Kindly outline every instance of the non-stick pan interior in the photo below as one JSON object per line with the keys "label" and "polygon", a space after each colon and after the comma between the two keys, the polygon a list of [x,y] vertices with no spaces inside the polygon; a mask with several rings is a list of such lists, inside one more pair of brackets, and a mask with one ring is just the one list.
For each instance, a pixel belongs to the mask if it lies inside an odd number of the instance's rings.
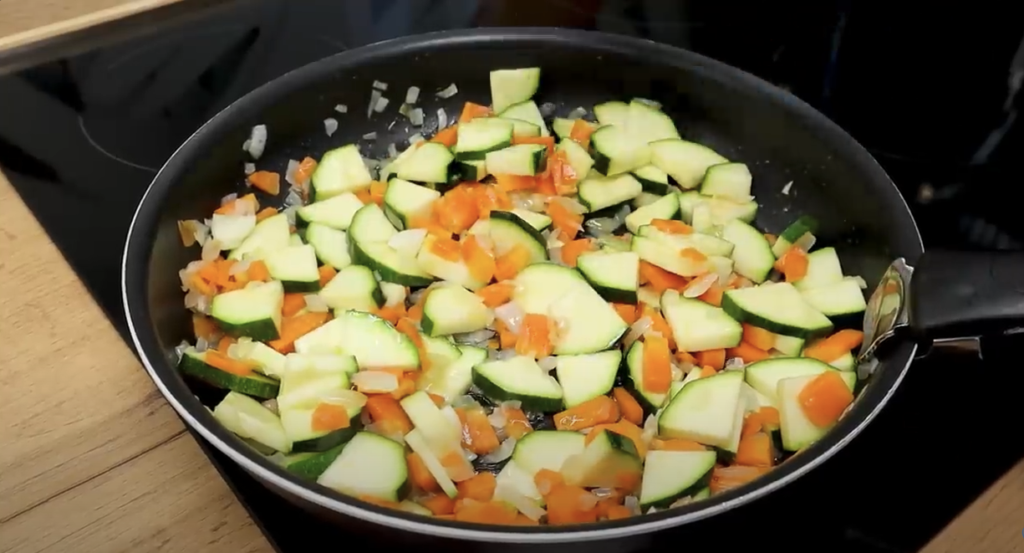
{"label": "non-stick pan interior", "polygon": [[[146,360],[176,400],[223,441],[255,458],[244,445],[216,425],[173,369],[173,347],[190,337],[190,319],[184,305],[177,271],[199,256],[198,247],[184,249],[177,234],[176,220],[207,217],[225,194],[244,190],[243,164],[250,161],[241,148],[253,124],[266,124],[270,135],[266,150],[255,166],[283,173],[289,159],[316,158],[331,148],[358,141],[365,157],[386,157],[388,143],[402,150],[414,131],[429,136],[437,129],[437,109],[444,109],[452,121],[465,101],[489,104],[488,70],[505,67],[540,66],[544,74],[537,101],[554,103],[558,116],[608,100],[641,97],[657,100],[675,120],[684,138],[707,145],[731,159],[748,163],[754,175],[754,193],[761,206],[755,224],[770,232],[778,232],[800,214],[811,214],[822,222],[819,243],[837,247],[846,273],[862,275],[872,286],[895,255],[916,259],[921,250],[920,240],[904,201],[869,155],[840,130],[803,103],[753,77],[692,54],[638,40],[570,31],[489,30],[401,40],[343,54],[288,74],[235,103],[192,137],[163,169],[145,199],[133,229],[126,258],[127,306]],[[835,434],[773,472],[764,482],[776,484],[839,440],[839,435],[862,424],[902,373],[911,353],[906,347],[891,360]],[[418,86],[427,123],[415,129],[397,112],[409,86]],[[706,514],[755,490],[756,486],[685,508],[678,513],[701,511]],[[366,116],[373,81],[387,82],[388,109]],[[460,92],[449,100],[435,97],[435,92],[455,82]],[[673,515],[661,514],[603,528],[663,520]],[[323,125],[326,117],[338,120],[338,131],[328,138]],[[281,199],[259,195],[261,205],[279,205]],[[347,105],[347,115],[334,111],[337,104]],[[360,139],[375,131],[376,140]],[[522,532],[555,531],[549,528]]]}

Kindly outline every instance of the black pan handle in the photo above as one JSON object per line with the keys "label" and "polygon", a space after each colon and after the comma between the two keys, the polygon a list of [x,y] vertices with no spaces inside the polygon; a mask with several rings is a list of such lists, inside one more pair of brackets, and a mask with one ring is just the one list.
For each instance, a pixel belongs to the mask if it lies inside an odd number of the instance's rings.
{"label": "black pan handle", "polygon": [[923,254],[915,265],[910,285],[909,322],[911,331],[920,338],[927,340],[964,337],[1003,335],[1015,329],[1024,328],[1024,252],[964,251],[929,250]]}

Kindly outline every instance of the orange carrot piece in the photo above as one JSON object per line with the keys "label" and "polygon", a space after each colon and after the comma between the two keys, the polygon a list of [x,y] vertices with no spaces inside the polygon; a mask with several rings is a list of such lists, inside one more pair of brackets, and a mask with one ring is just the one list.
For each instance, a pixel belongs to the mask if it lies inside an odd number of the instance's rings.
{"label": "orange carrot piece", "polygon": [[496,332],[498,333],[499,343],[499,349],[508,349],[515,348],[518,339],[517,335],[508,328],[501,319],[496,319],[494,323]]}
{"label": "orange carrot piece", "polygon": [[670,272],[645,261],[641,261],[639,267],[639,273],[640,279],[650,285],[654,290],[660,294],[667,290],[682,290],[686,287],[688,280],[683,277]]}
{"label": "orange carrot piece", "polygon": [[454,513],[455,503],[456,501],[444,494],[435,494],[423,497],[418,500],[419,504],[431,511],[436,516],[450,515]]}
{"label": "orange carrot piece", "polygon": [[639,403],[628,391],[621,387],[617,387],[613,389],[613,396],[624,419],[636,425],[642,424],[644,419],[643,410]]}
{"label": "orange carrot piece", "polygon": [[197,273],[192,275],[189,281],[191,287],[200,293],[206,296],[211,296],[216,294],[216,287],[204,279]]}
{"label": "orange carrot piece", "polygon": [[415,373],[398,370],[399,375],[396,375],[399,380],[399,384],[398,388],[390,392],[390,395],[396,399],[401,399],[415,393],[417,390]]}
{"label": "orange carrot piece", "polygon": [[457,140],[457,129],[458,125],[453,125],[437,132],[430,140],[430,142],[440,143],[450,148],[456,144]]}
{"label": "orange carrot piece", "polygon": [[709,366],[717,370],[723,369],[726,361],[726,353],[725,349],[714,349],[693,353],[698,363],[703,366]]}
{"label": "orange carrot piece", "polygon": [[585,435],[585,444],[589,444],[602,430],[606,430],[628,438],[632,441],[640,457],[644,459],[648,448],[643,437],[643,430],[637,425],[625,419],[616,422],[596,425]]}
{"label": "orange carrot piece", "polygon": [[270,341],[269,345],[277,351],[281,353],[291,353],[294,349],[294,342],[298,339],[326,323],[330,318],[330,314],[325,312],[308,312],[303,314],[298,315],[285,319],[282,321],[278,339]]}
{"label": "orange carrot piece", "polygon": [[717,370],[710,366],[703,366],[699,375],[699,378],[705,378],[713,376],[717,374]]}
{"label": "orange carrot piece", "polygon": [[218,327],[212,318],[196,313],[192,317],[193,332],[196,338],[202,338],[205,340],[210,341],[214,336],[220,332]]}
{"label": "orange carrot piece", "polygon": [[270,195],[276,195],[280,193],[280,184],[281,178],[279,173],[267,171],[256,171],[247,177],[248,184]]}
{"label": "orange carrot piece", "polygon": [[460,254],[466,265],[471,276],[476,280],[480,282],[490,282],[494,275],[496,268],[496,262],[493,256],[486,250],[482,247],[477,239],[474,235],[467,235],[463,240],[461,244]]}
{"label": "orange carrot piece", "polygon": [[522,409],[509,407],[502,407],[505,418],[504,430],[507,436],[514,438],[518,440],[533,430],[529,421]]}
{"label": "orange carrot piece", "polygon": [[606,396],[599,396],[554,415],[554,422],[557,429],[562,430],[580,430],[602,424],[617,422],[621,414],[615,401]]}
{"label": "orange carrot piece", "polygon": [[407,454],[407,462],[409,477],[413,485],[424,492],[432,492],[439,491],[439,486],[436,480],[430,472],[421,457],[416,452],[411,452]]}
{"label": "orange carrot piece", "polygon": [[519,524],[518,513],[514,507],[502,501],[496,501],[480,502],[472,500],[463,500],[463,507],[455,509],[455,521],[489,524]]}
{"label": "orange carrot piece", "polygon": [[688,259],[698,263],[702,262],[707,261],[707,256],[698,250],[692,247],[688,247],[682,249],[678,254],[685,259]]}
{"label": "orange carrot piece", "polygon": [[632,304],[625,304],[612,302],[611,305],[616,312],[625,323],[631,325],[639,318],[637,306]]}
{"label": "orange carrot piece", "polygon": [[843,412],[853,401],[854,397],[851,391],[837,371],[828,371],[819,375],[805,385],[798,395],[798,400],[805,416],[816,426],[824,428],[832,425],[839,419]]}
{"label": "orange carrot piece", "polygon": [[757,410],[746,414],[744,418],[741,433],[741,437],[744,437],[752,435],[762,431],[764,427],[760,413]]}
{"label": "orange carrot piece", "polygon": [[256,215],[256,221],[258,222],[275,215],[278,213],[278,209],[271,207],[267,207],[259,211]]}
{"label": "orange carrot piece", "polygon": [[727,467],[717,466],[713,469],[710,485],[710,490],[712,494],[720,493],[727,490],[746,484],[767,473],[771,469],[767,467],[755,467],[740,465],[735,465]]}
{"label": "orange carrot piece", "polygon": [[305,295],[301,293],[285,293],[282,309],[282,315],[287,318],[295,315],[306,308]]}
{"label": "orange carrot piece", "polygon": [[575,169],[569,161],[564,151],[558,151],[548,157],[546,169],[546,173],[551,180],[556,193],[561,196],[566,196],[575,195],[578,191],[577,184],[580,178]]}
{"label": "orange carrot piece", "polygon": [[[431,290],[427,288],[420,296],[416,303],[408,309],[408,318],[412,321],[418,322],[422,320],[423,311],[423,307],[428,296]],[[412,325],[414,331],[416,325]]]}
{"label": "orange carrot piece", "polygon": [[848,353],[860,346],[863,340],[863,332],[852,329],[845,329],[839,331],[824,339],[816,342],[807,347],[803,352],[803,356],[817,359],[826,363],[829,363]]}
{"label": "orange carrot piece", "polygon": [[748,343],[761,350],[768,351],[775,347],[775,335],[770,331],[745,323],[743,325],[743,341]]}
{"label": "orange carrot piece", "polygon": [[[422,371],[426,371],[430,369],[429,356],[421,335],[413,320],[407,317],[400,319],[395,326],[398,331],[409,337],[416,347],[418,351],[420,362],[420,367]],[[423,298],[427,295],[423,293]]]}
{"label": "orange carrot piece", "polygon": [[585,148],[588,148],[591,136],[596,129],[595,127],[588,122],[582,119],[576,119],[573,124],[570,130],[569,138],[575,141]]}
{"label": "orange carrot piece", "polygon": [[481,298],[486,306],[492,308],[502,305],[510,301],[515,288],[514,284],[510,282],[499,282],[488,285],[474,293]]}
{"label": "orange carrot piece", "polygon": [[707,447],[693,440],[677,439],[655,439],[651,441],[650,448],[655,450],[676,451],[706,451]]}
{"label": "orange carrot piece", "polygon": [[567,243],[562,246],[561,251],[562,261],[569,266],[576,267],[578,258],[581,254],[596,250],[593,241],[588,238],[582,238]]}
{"label": "orange carrot piece", "polygon": [[461,258],[461,247],[458,242],[450,238],[436,237],[431,243],[430,252],[448,261],[458,262]]}
{"label": "orange carrot piece", "polygon": [[337,271],[332,266],[328,265],[324,265],[318,268],[319,280],[321,287],[326,285],[337,275]]}
{"label": "orange carrot piece", "polygon": [[293,174],[293,180],[301,185],[303,185],[308,182],[318,165],[316,160],[307,156],[301,161]]}
{"label": "orange carrot piece", "polygon": [[801,248],[793,246],[784,253],[774,264],[774,268],[783,273],[786,282],[797,282],[805,277],[808,267],[808,258],[806,252]]}
{"label": "orange carrot piece", "polygon": [[356,497],[362,501],[386,508],[395,509],[399,509],[399,504],[396,502],[379,498],[374,496],[366,495],[360,495]]}
{"label": "orange carrot piece", "polygon": [[403,302],[396,305],[382,307],[374,311],[377,316],[389,322],[393,325],[397,325],[399,321],[407,315],[407,311]]}
{"label": "orange carrot piece", "polygon": [[362,204],[366,205],[374,202],[368,187],[357,190],[353,192]]}
{"label": "orange carrot piece", "polygon": [[715,306],[721,306],[722,301],[726,288],[719,285],[720,284],[714,283],[702,295],[698,296],[698,299]]}
{"label": "orange carrot piece", "polygon": [[644,304],[642,308],[642,317],[648,317],[652,322],[651,329],[659,333],[668,340],[669,349],[675,349],[676,345],[674,339],[672,329],[659,311],[651,306]]}
{"label": "orange carrot piece", "polygon": [[496,258],[495,279],[499,281],[511,280],[523,269],[531,263],[532,255],[528,249],[523,244],[516,244],[513,248]]}
{"label": "orange carrot piece", "polygon": [[544,145],[547,149],[547,155],[549,156],[554,153],[554,136],[547,136],[531,137],[514,135],[512,141],[513,145],[524,144],[533,144]]}
{"label": "orange carrot piece", "polygon": [[649,223],[655,228],[664,232],[672,234],[679,234],[683,235],[688,234],[692,234],[694,231],[693,227],[681,221],[660,219],[654,219]]}
{"label": "orange carrot piece", "polygon": [[463,437],[467,449],[478,455],[486,455],[499,447],[500,441],[486,414],[480,409],[460,409],[456,411],[463,423]]}
{"label": "orange carrot piece", "polygon": [[470,479],[457,483],[458,497],[462,499],[473,499],[479,501],[490,501],[493,497],[496,487],[496,479],[493,473],[489,472],[479,472]]}
{"label": "orange carrot piece", "polygon": [[767,352],[743,340],[738,346],[727,350],[727,357],[732,358],[736,357],[740,358],[747,364],[770,358],[770,356]]}
{"label": "orange carrot piece", "polygon": [[480,219],[489,218],[491,211],[498,210],[509,210],[514,207],[511,199],[507,193],[496,185],[487,185],[478,187],[475,194]]}
{"label": "orange carrot piece", "polygon": [[735,463],[739,465],[762,467],[769,467],[773,466],[775,457],[774,448],[771,439],[767,434],[758,432],[741,438],[735,457]]}
{"label": "orange carrot piece", "polygon": [[548,215],[552,218],[552,225],[559,233],[563,241],[569,241],[575,239],[578,232],[582,229],[583,219],[583,215],[574,213],[558,201],[553,201],[548,204],[546,211]]}
{"label": "orange carrot piece", "polygon": [[207,350],[204,355],[204,359],[207,364],[225,372],[238,376],[247,376],[253,373],[253,366],[248,363],[231,358],[225,354],[215,350]]}
{"label": "orange carrot piece", "polygon": [[652,335],[644,337],[642,376],[643,388],[653,393],[668,393],[672,380],[671,354],[667,339],[663,336]]}
{"label": "orange carrot piece", "polygon": [[697,364],[695,357],[689,353],[681,350],[680,350],[675,353],[676,360],[679,362],[693,365]]}
{"label": "orange carrot piece", "polygon": [[379,206],[383,205],[384,198],[387,188],[387,183],[380,181],[372,181],[369,190],[371,201]]}
{"label": "orange carrot piece", "polygon": [[545,498],[547,509],[547,522],[552,525],[585,523],[597,521],[600,511],[597,506],[596,496],[593,500],[593,507],[587,508],[585,507],[588,496],[593,497],[587,490],[574,486],[563,485],[555,487]]}
{"label": "orange carrot piece", "polygon": [[465,184],[461,184],[450,190],[440,199],[433,203],[433,213],[440,225],[451,233],[460,234],[469,229],[479,218],[479,209],[474,188]]}
{"label": "orange carrot piece", "polygon": [[491,115],[491,111],[489,107],[470,102],[466,102],[460,114],[458,121],[459,123],[463,123],[479,117],[487,117]]}
{"label": "orange carrot piece", "polygon": [[538,183],[536,177],[530,176],[502,174],[494,174],[497,188],[505,193],[518,191],[531,190],[537,187]]}
{"label": "orange carrot piece", "polygon": [[312,430],[319,432],[328,432],[350,427],[350,420],[347,409],[341,405],[320,402],[313,411],[312,420]]}
{"label": "orange carrot piece", "polygon": [[232,344],[236,343],[236,341],[233,337],[227,336],[223,336],[218,342],[216,349],[221,353],[226,354],[228,353],[228,350]]}
{"label": "orange carrot piece", "polygon": [[369,395],[365,407],[373,423],[379,426],[385,435],[399,435],[403,436],[413,429],[412,423],[397,400],[388,394]]}
{"label": "orange carrot piece", "polygon": [[266,282],[271,279],[268,268],[262,260],[257,260],[252,262],[251,262],[247,270],[247,275],[250,281]]}
{"label": "orange carrot piece", "polygon": [[520,355],[528,355],[538,359],[550,356],[554,348],[551,338],[552,331],[554,327],[553,322],[545,315],[529,313],[524,316],[520,326],[520,331],[516,345],[516,352]]}
{"label": "orange carrot piece", "polygon": [[607,520],[618,520],[632,517],[632,512],[626,507],[622,505],[610,505],[605,512],[604,515]]}
{"label": "orange carrot piece", "polygon": [[779,428],[780,424],[780,413],[776,408],[768,406],[760,408],[757,413],[763,427],[774,430]]}
{"label": "orange carrot piece", "polygon": [[557,195],[558,191],[555,186],[553,177],[547,169],[542,173],[537,175],[535,178],[536,185],[535,190],[537,193],[547,197],[551,197]]}

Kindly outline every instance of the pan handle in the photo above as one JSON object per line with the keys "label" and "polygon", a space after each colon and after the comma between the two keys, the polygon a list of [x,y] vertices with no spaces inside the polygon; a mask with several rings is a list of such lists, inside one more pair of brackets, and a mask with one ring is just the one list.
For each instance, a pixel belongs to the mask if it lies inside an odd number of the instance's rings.
{"label": "pan handle", "polygon": [[953,338],[1004,335],[1024,331],[1024,253],[1014,252],[929,250],[923,254],[915,265],[910,287],[909,310],[910,332],[927,341]]}

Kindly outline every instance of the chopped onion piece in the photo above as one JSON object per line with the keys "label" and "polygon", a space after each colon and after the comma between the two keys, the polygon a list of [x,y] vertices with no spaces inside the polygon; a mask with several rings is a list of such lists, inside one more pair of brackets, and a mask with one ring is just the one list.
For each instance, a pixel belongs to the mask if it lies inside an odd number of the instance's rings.
{"label": "chopped onion piece", "polygon": [[300,186],[294,179],[294,175],[298,170],[300,165],[299,161],[293,159],[289,159],[287,165],[284,178],[286,182],[292,186]]}
{"label": "chopped onion piece", "polygon": [[174,350],[176,357],[176,361],[180,361],[181,357],[183,356],[185,351],[192,346],[186,341],[182,341],[181,343],[174,348]]}
{"label": "chopped onion piece", "polygon": [[858,364],[856,371],[857,371],[858,379],[862,380],[866,380],[873,375],[879,364],[879,360],[873,356]]}
{"label": "chopped onion piece", "polygon": [[645,444],[649,444],[658,433],[658,418],[656,414],[650,414],[645,421],[642,430],[641,438]]}
{"label": "chopped onion piece", "polygon": [[515,486],[503,483],[496,488],[494,495],[495,500],[503,501],[511,505],[528,518],[535,521],[546,515],[546,511],[538,505],[536,501],[528,497],[519,491]]}
{"label": "chopped onion piece", "polygon": [[571,110],[567,116],[568,119],[578,119],[583,117],[587,114],[587,110],[582,107],[577,107]]}
{"label": "chopped onion piece", "polygon": [[613,234],[622,225],[622,221],[617,218],[611,217],[602,217],[600,218],[591,219],[585,222],[585,226],[589,232],[599,237],[603,235]]}
{"label": "chopped onion piece", "polygon": [[338,121],[333,118],[326,118],[323,122],[327,136],[330,137],[336,132],[339,126]]}
{"label": "chopped onion piece", "polygon": [[357,391],[348,389],[336,389],[318,398],[321,402],[344,406],[353,410],[362,408],[367,402],[367,396]]}
{"label": "chopped onion piece", "polygon": [[554,103],[548,102],[543,102],[539,107],[539,111],[543,117],[548,117],[552,115],[558,107]]}
{"label": "chopped onion piece", "polygon": [[377,104],[378,100],[382,98],[382,93],[374,88],[371,93],[371,96],[369,104],[367,108],[367,118],[371,117]]}
{"label": "chopped onion piece", "polygon": [[289,224],[294,226],[296,224],[297,214],[300,205],[296,204],[294,205],[290,205],[281,212],[284,213]]}
{"label": "chopped onion piece", "polygon": [[194,220],[182,221],[177,221],[177,226],[182,243],[186,247],[190,247],[196,243],[197,241],[195,234]]}
{"label": "chopped onion piece", "polygon": [[321,312],[319,313],[329,312],[330,308],[323,298],[317,294],[306,294],[304,298],[306,309],[311,312]]}
{"label": "chopped onion piece", "polygon": [[279,412],[278,402],[277,402],[276,398],[272,398],[262,402],[262,405],[273,413],[278,414]]}
{"label": "chopped onion piece", "polygon": [[503,409],[521,409],[522,405],[521,401],[517,400],[508,400],[501,403],[500,406]]}
{"label": "chopped onion piece", "polygon": [[415,257],[427,235],[427,229],[409,229],[394,234],[388,241],[388,245],[404,257]]}
{"label": "chopped onion piece", "polygon": [[440,98],[445,99],[452,97],[458,93],[458,87],[453,83],[447,87],[435,93],[435,95]]}
{"label": "chopped onion piece", "polygon": [[503,409],[494,409],[490,415],[488,415],[488,420],[492,427],[499,429],[503,428],[507,422],[507,418],[506,417]]}
{"label": "chopped onion piece", "polygon": [[412,135],[408,138],[409,145],[410,144],[411,145],[424,141],[425,139],[421,134],[417,133],[416,133]]}
{"label": "chopped onion piece", "polygon": [[601,499],[608,498],[613,496],[617,493],[614,488],[594,488],[591,492],[596,496]]}
{"label": "chopped onion piece", "polygon": [[579,495],[579,506],[582,511],[587,511],[596,507],[600,499],[595,495],[591,493],[587,492]]}
{"label": "chopped onion piece", "polygon": [[561,266],[568,266],[564,259],[562,255],[562,245],[552,247],[547,249],[548,256],[551,261]]}
{"label": "chopped onion piece", "polygon": [[268,134],[267,127],[261,124],[253,127],[249,138],[247,152],[255,159],[259,159],[263,154],[267,142]]}
{"label": "chopped onion piece", "polygon": [[525,316],[525,312],[513,300],[507,303],[497,307],[494,310],[495,317],[499,320],[513,333],[518,334],[522,320]]}
{"label": "chopped onion piece", "polygon": [[500,444],[499,448],[480,458],[481,461],[487,463],[496,463],[504,461],[511,457],[516,444],[516,439],[510,437]]}
{"label": "chopped onion piece", "polygon": [[337,113],[345,114],[349,111],[347,105],[343,104],[338,104],[334,107],[334,111],[339,112]]}
{"label": "chopped onion piece", "polygon": [[[497,360],[506,360],[516,356],[517,354],[515,349],[505,349],[496,352],[494,356]],[[494,351],[493,349],[488,351]]]}
{"label": "chopped onion piece", "polygon": [[300,193],[293,188],[290,188],[283,202],[283,206],[290,207],[295,206],[299,207],[303,205],[303,199]]}
{"label": "chopped onion piece", "polygon": [[688,497],[683,497],[677,500],[670,504],[668,508],[674,508],[683,506],[693,502],[693,498],[690,496],[686,496]]}
{"label": "chopped onion piece", "polygon": [[782,194],[787,195],[789,195],[793,184],[793,181],[788,181],[790,182],[786,183],[782,189]]}
{"label": "chopped onion piece", "polygon": [[716,273],[707,273],[694,279],[686,286],[681,295],[686,298],[695,298],[701,296],[706,292],[716,283],[720,280],[720,275]]}
{"label": "chopped onion piece", "polygon": [[744,359],[737,357],[726,360],[723,370],[742,370],[745,365]]}
{"label": "chopped onion piece", "polygon": [[196,352],[203,352],[210,349],[210,344],[205,338],[199,337],[196,342],[195,347]]}
{"label": "chopped onion piece", "polygon": [[569,211],[575,214],[584,214],[588,211],[586,207],[576,200],[563,196],[559,196],[551,200],[558,202]]}
{"label": "chopped onion piece", "polygon": [[398,389],[399,383],[397,376],[389,372],[381,371],[367,370],[355,373],[351,379],[353,384],[361,390],[377,393],[387,393]]}
{"label": "chopped onion piece", "polygon": [[417,86],[410,86],[407,90],[405,101],[408,104],[415,104],[417,101],[419,96],[420,90]]}
{"label": "chopped onion piece", "polygon": [[225,195],[221,200],[219,205],[224,206],[235,201],[238,197],[238,193],[233,193]]}
{"label": "chopped onion piece", "polygon": [[538,366],[542,369],[548,372],[554,370],[557,365],[557,357],[552,356],[548,356],[541,359],[537,361]]}
{"label": "chopped onion piece", "polygon": [[437,111],[438,127],[438,131],[447,127],[449,122],[447,114],[444,108],[439,108]]}
{"label": "chopped onion piece", "polygon": [[808,232],[803,235],[793,243],[793,247],[798,247],[805,252],[809,252],[816,242],[816,237],[812,233]]}
{"label": "chopped onion piece", "polygon": [[245,175],[250,175],[256,172],[256,168],[255,164],[247,162],[243,164],[243,170]]}
{"label": "chopped onion piece", "polygon": [[373,83],[373,88],[383,91],[386,91],[388,88],[388,84],[380,81],[375,80]]}
{"label": "chopped onion piece", "polygon": [[374,106],[374,111],[377,113],[382,113],[386,108],[389,103],[389,98],[383,97],[378,98]]}
{"label": "chopped onion piece", "polygon": [[678,365],[674,361],[671,364],[671,377],[672,381],[679,381],[683,379],[685,375],[685,371]]}
{"label": "chopped onion piece", "polygon": [[653,323],[652,318],[645,316],[642,317],[632,324],[628,332],[623,339],[623,345],[628,348],[638,339],[652,327]]}
{"label": "chopped onion piece", "polygon": [[397,148],[394,143],[390,143],[389,145],[388,143],[387,150],[389,159],[392,159],[397,157],[398,155]]}
{"label": "chopped onion piece", "polygon": [[457,397],[453,400],[451,404],[453,408],[480,408],[479,404],[473,396],[467,395],[462,395]]}
{"label": "chopped onion piece", "polygon": [[419,108],[415,108],[410,111],[409,116],[410,123],[414,126],[422,126],[424,121],[424,117],[423,110]]}
{"label": "chopped onion piece", "polygon": [[483,329],[476,331],[453,335],[454,341],[458,344],[480,346],[486,346],[490,339],[495,336],[495,332],[491,330]]}
{"label": "chopped onion piece", "polygon": [[362,134],[362,139],[369,140],[374,140],[378,137],[376,132],[371,132],[363,135]]}
{"label": "chopped onion piece", "polygon": [[399,108],[398,112],[401,115],[408,118],[411,110],[413,109],[412,106],[404,102]]}
{"label": "chopped onion piece", "polygon": [[211,262],[219,257],[221,250],[221,243],[217,240],[210,240],[202,247],[201,259],[206,262]]}
{"label": "chopped onion piece", "polygon": [[631,495],[625,497],[623,505],[634,515],[640,515],[641,513],[638,497]]}

